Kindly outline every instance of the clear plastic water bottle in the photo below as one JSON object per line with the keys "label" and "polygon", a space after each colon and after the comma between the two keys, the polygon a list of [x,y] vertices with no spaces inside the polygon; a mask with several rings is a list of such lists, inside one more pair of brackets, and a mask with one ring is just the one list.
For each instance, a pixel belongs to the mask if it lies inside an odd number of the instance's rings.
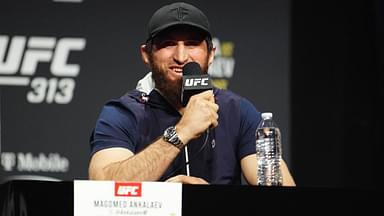
{"label": "clear plastic water bottle", "polygon": [[280,167],[282,158],[281,134],[277,125],[272,118],[273,116],[271,112],[266,112],[262,114],[262,119],[257,128],[256,133],[256,153],[258,161],[257,173],[258,175],[257,184],[263,186],[282,186],[282,176]]}

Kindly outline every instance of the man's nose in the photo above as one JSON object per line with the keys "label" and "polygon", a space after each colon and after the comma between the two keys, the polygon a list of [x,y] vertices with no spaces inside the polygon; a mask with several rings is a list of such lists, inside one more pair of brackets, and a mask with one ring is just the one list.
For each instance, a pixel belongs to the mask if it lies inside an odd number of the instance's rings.
{"label": "man's nose", "polygon": [[175,50],[174,56],[174,60],[179,64],[183,64],[187,62],[189,57],[188,52],[185,46],[182,42],[179,42],[176,47]]}

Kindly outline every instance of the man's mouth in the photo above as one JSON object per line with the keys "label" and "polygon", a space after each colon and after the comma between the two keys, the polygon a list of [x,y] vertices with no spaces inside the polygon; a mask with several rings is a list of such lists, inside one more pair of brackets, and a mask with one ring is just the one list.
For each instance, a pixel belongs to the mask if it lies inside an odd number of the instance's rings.
{"label": "man's mouth", "polygon": [[182,73],[183,71],[183,69],[179,67],[171,67],[171,70],[176,73]]}

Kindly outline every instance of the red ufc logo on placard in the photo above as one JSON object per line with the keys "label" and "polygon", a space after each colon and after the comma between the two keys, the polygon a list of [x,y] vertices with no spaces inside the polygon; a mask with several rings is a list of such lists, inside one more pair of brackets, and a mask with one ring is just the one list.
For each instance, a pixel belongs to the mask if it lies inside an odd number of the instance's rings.
{"label": "red ufc logo on placard", "polygon": [[115,196],[126,196],[137,197],[141,197],[141,183],[125,182],[116,182],[115,185]]}

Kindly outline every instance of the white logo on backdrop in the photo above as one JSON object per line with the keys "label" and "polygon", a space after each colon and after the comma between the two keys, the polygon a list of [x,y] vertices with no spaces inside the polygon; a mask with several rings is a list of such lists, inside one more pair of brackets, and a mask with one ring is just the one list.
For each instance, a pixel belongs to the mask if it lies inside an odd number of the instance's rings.
{"label": "white logo on backdrop", "polygon": [[235,60],[233,56],[234,50],[234,43],[229,41],[221,41],[217,38],[213,38],[212,40],[214,48],[216,46],[216,51],[214,60],[212,64],[209,68],[208,72],[212,77],[212,84],[219,88],[227,89],[229,83],[229,79],[233,77],[235,64]]}
{"label": "white logo on backdrop", "polygon": [[69,169],[69,160],[65,157],[64,157],[57,153],[48,153],[50,154],[39,153],[38,155],[34,155],[29,152],[25,153],[21,152],[16,153],[14,152],[1,152],[1,165],[4,171],[8,171],[9,172],[13,171],[24,172],[67,172]]}
{"label": "white logo on backdrop", "polygon": [[[31,90],[26,94],[27,101],[31,103],[48,103],[67,104],[72,101],[75,88],[75,78],[79,75],[80,69],[80,65],[76,64],[71,64],[68,62],[71,52],[84,50],[86,43],[85,38],[66,38],[44,37],[32,36],[28,38],[25,36],[15,36],[11,38],[6,35],[0,35],[0,85],[15,86],[30,86]],[[51,76],[39,76],[37,70],[39,63],[50,63],[49,71]]]}

